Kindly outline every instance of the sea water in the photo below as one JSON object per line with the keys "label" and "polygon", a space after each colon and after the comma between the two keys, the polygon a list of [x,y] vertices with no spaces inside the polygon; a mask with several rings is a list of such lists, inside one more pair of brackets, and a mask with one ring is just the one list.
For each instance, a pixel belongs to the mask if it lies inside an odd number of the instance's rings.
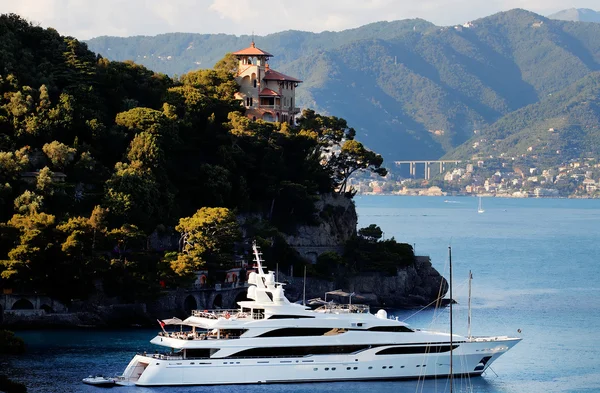
{"label": "sea water", "polygon": [[[448,247],[452,248],[454,296],[458,303],[454,308],[454,327],[456,333],[467,334],[468,276],[472,271],[472,335],[506,335],[522,337],[523,341],[501,357],[482,377],[456,380],[455,391],[492,393],[565,392],[600,392],[600,248],[600,200],[530,199],[483,198],[484,213],[477,213],[477,198],[453,197],[356,196],[360,228],[373,223],[382,227],[385,237],[412,244],[417,255],[429,255],[435,268],[449,278]],[[17,333],[27,342],[28,352],[24,356],[0,358],[0,371],[27,385],[29,392],[97,392],[99,388],[82,384],[81,379],[91,374],[115,375],[122,372],[134,353],[155,350],[148,342],[157,330],[23,331]],[[354,382],[197,387],[115,387],[119,392],[302,393],[450,392],[447,379],[420,381]],[[449,309],[389,310],[390,314],[416,327],[449,331]]]}

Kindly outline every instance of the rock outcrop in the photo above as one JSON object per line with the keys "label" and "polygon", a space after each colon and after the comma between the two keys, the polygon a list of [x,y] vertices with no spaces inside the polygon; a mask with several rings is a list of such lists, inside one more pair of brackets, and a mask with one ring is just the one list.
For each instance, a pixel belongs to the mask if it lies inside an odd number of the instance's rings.
{"label": "rock outcrop", "polygon": [[[428,257],[417,257],[414,265],[398,270],[396,276],[386,276],[382,274],[372,275],[364,275],[332,280],[308,278],[306,285],[306,299],[317,298],[324,298],[324,293],[338,289],[348,293],[354,292],[353,302],[367,304],[377,307],[404,308],[434,305],[437,299],[444,296],[448,289],[448,283],[432,265]],[[286,287],[286,295],[290,301],[297,301],[303,298],[303,283],[301,278],[284,277],[289,283]],[[348,296],[338,295],[328,295],[328,299],[345,304],[349,301]]]}
{"label": "rock outcrop", "polygon": [[314,263],[319,255],[327,251],[342,252],[345,244],[356,231],[358,218],[353,200],[343,195],[335,194],[327,194],[322,196],[320,200],[316,202],[315,206],[321,221],[319,225],[313,226],[299,226],[295,234],[286,236],[285,240],[292,247],[297,250],[300,255],[306,259]]}

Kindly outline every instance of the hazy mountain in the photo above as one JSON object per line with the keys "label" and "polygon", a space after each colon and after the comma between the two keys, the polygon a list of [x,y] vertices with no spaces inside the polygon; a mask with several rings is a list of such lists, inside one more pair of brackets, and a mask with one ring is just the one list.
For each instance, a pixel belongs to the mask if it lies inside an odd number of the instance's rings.
{"label": "hazy mountain", "polygon": [[[438,27],[421,20],[411,20],[377,23],[337,33],[326,32],[318,34],[290,31],[255,38],[256,45],[276,55],[270,63],[274,68],[305,80],[297,92],[298,104],[346,118],[358,131],[358,138],[389,160],[410,159],[435,159],[470,139],[476,130],[483,130],[504,116],[565,88],[600,68],[600,24],[567,22],[549,19],[524,10],[512,10],[470,22],[462,26]],[[112,59],[119,60],[132,59],[155,70],[170,73],[182,73],[197,67],[209,67],[227,52],[246,47],[252,38],[223,35],[167,34],[154,37],[135,37],[125,38],[101,37],[89,41],[90,48]]]}
{"label": "hazy mountain", "polygon": [[569,21],[592,22],[600,23],[600,12],[589,9],[584,9],[570,8],[558,12],[547,17],[550,19],[562,20]]}

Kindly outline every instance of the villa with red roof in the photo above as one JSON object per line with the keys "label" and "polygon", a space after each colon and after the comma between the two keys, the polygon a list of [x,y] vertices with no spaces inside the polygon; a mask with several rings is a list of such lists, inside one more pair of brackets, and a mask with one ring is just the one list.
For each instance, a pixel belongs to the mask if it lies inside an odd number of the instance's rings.
{"label": "villa with red roof", "polygon": [[302,81],[298,79],[285,75],[270,68],[267,60],[273,55],[256,47],[253,41],[250,47],[233,53],[239,61],[236,79],[240,87],[239,91],[235,97],[241,100],[246,109],[246,115],[253,120],[260,119],[271,122],[286,122],[290,124],[294,124],[295,117],[301,110],[295,106],[295,90]]}

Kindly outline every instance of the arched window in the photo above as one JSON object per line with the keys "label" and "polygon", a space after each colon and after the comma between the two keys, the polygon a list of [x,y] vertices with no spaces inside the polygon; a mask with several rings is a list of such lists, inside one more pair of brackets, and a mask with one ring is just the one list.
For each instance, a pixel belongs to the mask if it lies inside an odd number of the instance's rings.
{"label": "arched window", "polygon": [[183,304],[186,314],[191,314],[191,311],[194,310],[198,309],[198,306],[196,300],[193,295],[188,295],[185,299]]}

